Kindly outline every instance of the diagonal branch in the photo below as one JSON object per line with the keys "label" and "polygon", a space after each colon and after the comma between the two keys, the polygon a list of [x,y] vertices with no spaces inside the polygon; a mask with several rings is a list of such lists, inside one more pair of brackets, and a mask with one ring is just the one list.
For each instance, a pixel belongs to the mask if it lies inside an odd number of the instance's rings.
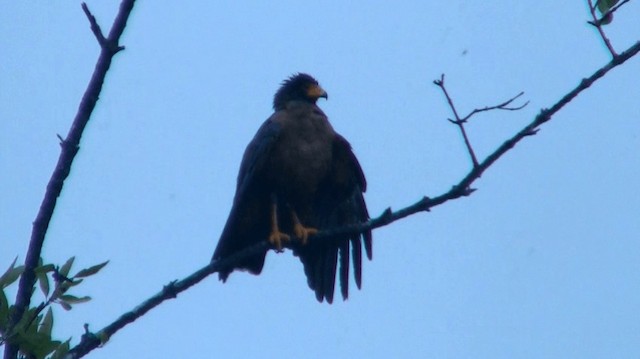
{"label": "diagonal branch", "polygon": [[[57,164],[46,188],[46,192],[33,225],[29,247],[25,259],[25,268],[20,280],[14,309],[11,315],[8,328],[13,328],[19,321],[30,304],[32,291],[36,279],[34,271],[38,264],[46,234],[58,199],[62,191],[65,180],[68,176],[74,159],[79,150],[79,144],[84,130],[94,109],[103,85],[106,74],[110,67],[113,56],[120,50],[118,43],[134,4],[134,0],[123,0],[118,14],[107,38],[102,37],[103,41],[98,37],[102,49],[90,81],[80,103],[78,111],[66,138],[60,142],[61,152]],[[3,358],[8,359],[16,358],[18,350],[17,346],[12,344],[6,344]],[[94,18],[89,12],[84,3],[83,8],[88,15],[95,35],[94,23],[100,33]]]}
{"label": "diagonal branch", "polygon": [[[569,92],[550,108],[541,110],[534,120],[505,142],[473,169],[447,192],[432,198],[424,197],[415,203],[411,205],[396,211],[389,209],[385,210],[381,215],[366,222],[323,231],[314,236],[314,240],[320,240],[340,234],[347,234],[360,233],[370,229],[378,228],[419,212],[428,211],[432,208],[454,199],[470,195],[474,190],[469,187],[476,180],[496,161],[523,139],[536,133],[541,125],[547,122],[560,110],[577,96],[615,67],[619,66],[640,52],[640,40],[627,50],[587,78],[583,79],[578,86]],[[175,298],[180,293],[201,281],[208,276],[243,259],[261,252],[272,247],[265,241],[249,247],[223,260],[212,262],[181,280],[168,283],[163,289],[130,311],[125,313],[113,322],[96,333],[85,333],[82,337],[81,342],[71,349],[65,359],[80,358],[104,343],[114,334],[166,300]]]}

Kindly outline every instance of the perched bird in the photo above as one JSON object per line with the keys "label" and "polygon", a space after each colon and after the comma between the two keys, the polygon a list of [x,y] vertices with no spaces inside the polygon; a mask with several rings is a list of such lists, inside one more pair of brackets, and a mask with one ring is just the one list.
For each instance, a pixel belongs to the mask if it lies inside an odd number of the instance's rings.
{"label": "perched bird", "polygon": [[[372,258],[372,236],[370,230],[360,234],[342,235],[314,240],[313,236],[323,230],[366,221],[369,217],[363,196],[366,186],[365,177],[349,143],[333,129],[326,116],[316,103],[319,98],[329,97],[312,76],[300,72],[285,80],[274,96],[273,107],[275,111],[262,125],[246,149],[240,167],[235,195],[231,211],[211,260],[220,260],[261,241],[268,241],[279,251],[288,246],[302,260],[309,287],[315,291],[317,300],[332,303],[338,264],[341,292],[344,299],[348,298],[350,246],[356,285],[361,288],[362,241],[368,258]],[[257,275],[262,271],[267,250],[220,270],[219,277],[224,282],[235,269],[246,270]]]}

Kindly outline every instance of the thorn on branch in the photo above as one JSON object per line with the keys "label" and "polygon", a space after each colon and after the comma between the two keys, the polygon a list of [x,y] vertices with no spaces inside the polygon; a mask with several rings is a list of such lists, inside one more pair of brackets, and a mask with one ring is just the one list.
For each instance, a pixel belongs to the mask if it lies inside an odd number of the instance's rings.
{"label": "thorn on branch", "polygon": [[81,341],[89,342],[90,341],[97,341],[99,344],[99,340],[96,334],[92,333],[89,329],[89,324],[87,323],[83,324],[84,332],[81,336]]}
{"label": "thorn on branch", "polygon": [[[452,194],[452,198],[466,197],[471,195],[472,193],[476,191],[476,190],[477,189],[466,186],[468,187],[463,187],[459,185],[455,185],[450,192]],[[481,177],[477,174],[477,178]]]}
{"label": "thorn on branch", "polygon": [[430,212],[429,201],[430,203],[430,198],[426,196],[422,196],[424,197],[419,201],[421,208],[422,206],[424,211]]}
{"label": "thorn on branch", "polygon": [[60,136],[58,134],[58,140],[59,138],[60,142],[59,144],[62,149],[68,151],[75,153],[77,153],[79,149],[79,145],[75,145],[70,141],[64,139]]}
{"label": "thorn on branch", "polygon": [[388,208],[384,210],[384,212],[377,218],[384,223],[386,223],[392,219],[392,215],[393,213],[391,207],[388,207]]}
{"label": "thorn on branch", "polygon": [[172,281],[168,284],[163,287],[163,292],[167,294],[170,298],[176,298],[178,293],[175,287],[177,280],[173,280],[175,281]]}

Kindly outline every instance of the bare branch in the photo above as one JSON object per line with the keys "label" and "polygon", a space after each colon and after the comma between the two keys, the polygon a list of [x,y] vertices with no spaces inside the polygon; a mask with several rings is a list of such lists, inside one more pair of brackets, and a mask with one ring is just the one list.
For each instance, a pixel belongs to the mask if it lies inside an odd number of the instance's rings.
{"label": "bare branch", "polygon": [[[384,226],[411,215],[421,212],[428,211],[432,208],[454,199],[470,195],[475,191],[470,186],[476,180],[495,162],[524,138],[537,133],[538,127],[548,121],[561,109],[578,95],[611,70],[623,63],[640,52],[640,40],[627,50],[587,78],[583,79],[578,86],[569,92],[550,108],[541,110],[531,123],[507,140],[447,192],[433,198],[424,197],[415,203],[395,212],[388,208],[381,215],[366,222],[322,231],[313,237],[313,240],[321,240],[340,234],[348,234],[359,233]],[[146,313],[166,300],[175,298],[179,294],[202,280],[211,274],[228,267],[243,259],[269,249],[275,249],[266,241],[262,241],[220,261],[214,261],[181,280],[170,282],[160,291],[94,334],[88,332],[83,335],[80,343],[70,350],[65,359],[80,358],[96,348],[118,331],[142,316]],[[299,245],[297,241],[292,241],[292,245]]]}
{"label": "bare branch", "polygon": [[[80,103],[79,108],[66,139],[61,140],[61,152],[55,169],[48,183],[44,197],[33,225],[29,246],[25,260],[25,268],[20,280],[16,297],[15,308],[11,315],[8,328],[13,328],[24,314],[31,302],[32,290],[36,280],[34,270],[38,264],[46,234],[59,196],[62,191],[64,183],[70,172],[73,161],[78,151],[81,137],[99,97],[106,74],[110,67],[113,56],[119,51],[118,42],[134,4],[134,0],[123,0],[118,13],[106,42],[115,46],[103,46],[91,79]],[[13,359],[17,357],[18,347],[12,344],[6,344],[4,354],[4,359]],[[92,22],[92,30],[95,22],[95,18]],[[83,5],[84,10],[87,5]]]}
{"label": "bare branch", "polygon": [[456,119],[455,120],[447,119],[453,124],[457,125],[460,130],[467,149],[472,161],[473,166],[476,167],[479,165],[478,161],[467,134],[464,125],[472,116],[478,113],[493,110],[499,110],[516,111],[525,107],[530,102],[526,101],[523,105],[514,107],[508,107],[512,102],[524,94],[524,92],[521,92],[510,99],[500,104],[493,106],[489,106],[479,109],[475,109],[463,118],[460,118],[451,98],[447,91],[444,83],[445,75],[442,73],[440,80],[434,80],[433,83],[437,86],[441,88]]}
{"label": "bare branch", "polygon": [[442,73],[440,80],[434,80],[435,85],[441,88],[454,115],[456,119],[454,120],[449,119],[450,122],[458,126],[460,130],[467,149],[469,154],[472,161],[473,167],[478,167],[478,161],[465,130],[464,124],[467,120],[462,120],[459,116],[451,98],[448,93],[444,84],[445,75]]}
{"label": "bare branch", "polygon": [[83,2],[81,6],[90,23],[92,32],[93,32],[98,42],[101,46],[102,47],[106,47],[107,45],[107,41],[103,34],[101,29],[97,22],[95,17],[93,16],[89,10],[87,5]]}
{"label": "bare branch", "polygon": [[479,109],[475,109],[462,119],[463,122],[467,122],[469,118],[478,113],[494,110],[514,111],[521,110],[529,104],[529,101],[526,101],[523,105],[512,107],[508,107],[513,101],[522,96],[525,92],[520,92],[520,93],[508,100],[500,104],[494,106],[490,106]]}
{"label": "bare branch", "polygon": [[92,32],[93,32],[98,42],[102,48],[113,53],[114,54],[125,49],[125,46],[118,46],[119,35],[118,38],[113,38],[111,33],[109,39],[105,38],[99,25],[98,24],[96,19],[90,11],[87,5],[83,2],[81,6],[90,23]]}

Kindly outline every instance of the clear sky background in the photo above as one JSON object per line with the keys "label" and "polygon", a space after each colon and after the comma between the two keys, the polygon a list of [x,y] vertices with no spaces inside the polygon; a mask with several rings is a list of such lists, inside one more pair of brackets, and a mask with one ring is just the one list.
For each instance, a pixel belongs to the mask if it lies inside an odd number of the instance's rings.
{"label": "clear sky background", "polygon": [[[481,159],[610,58],[595,31],[587,25],[586,1],[540,1],[360,2],[174,2],[138,1],[121,41],[127,48],[116,57],[56,210],[43,251],[46,261],[61,264],[70,256],[77,255],[77,269],[110,259],[110,265],[73,292],[94,299],[67,312],[56,309],[55,336],[78,343],[85,322],[97,331],[175,279],[182,278],[209,261],[229,211],[242,152],[261,123],[271,114],[271,98],[282,80],[298,70],[313,74],[330,95],[319,103],[337,130],[351,142],[368,178],[367,204],[373,216],[446,191],[470,170],[470,162],[457,129],[445,120],[451,113],[433,80],[446,73],[448,89],[462,113],[504,101],[522,90],[530,105],[520,112],[495,112],[474,118],[467,131]],[[334,357],[531,358],[640,358],[640,59],[634,58],[571,103],[536,135],[527,139],[492,167],[475,185],[477,193],[374,231],[374,261],[364,263],[362,291],[353,290],[348,301],[319,304],[307,286],[301,263],[289,253],[268,255],[262,276],[234,273],[224,285],[213,276],[117,333],[107,345],[90,354],[92,358]],[[3,2],[0,6],[0,266],[4,269],[17,254],[23,262],[33,221],[60,151],[56,134],[67,133],[100,51],[78,2],[58,1],[45,3]],[[640,39],[640,2],[631,1],[606,30],[619,51]],[[118,2],[88,1],[104,32],[108,32],[118,8]]]}

